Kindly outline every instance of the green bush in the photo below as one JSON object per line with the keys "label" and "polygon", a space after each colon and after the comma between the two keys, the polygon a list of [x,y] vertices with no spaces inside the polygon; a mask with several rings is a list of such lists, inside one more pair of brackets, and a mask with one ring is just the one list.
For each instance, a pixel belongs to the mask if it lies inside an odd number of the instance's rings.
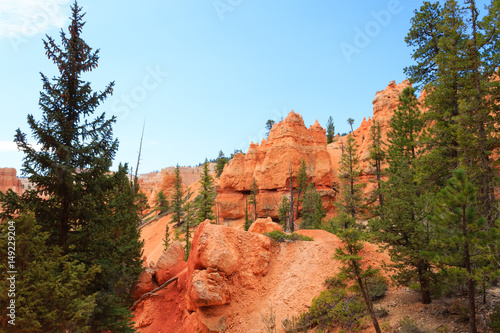
{"label": "green bush", "polygon": [[500,333],[500,306],[498,305],[496,305],[490,317],[490,320],[489,325],[493,332],[496,333]]}
{"label": "green bush", "polygon": [[360,296],[356,294],[352,295],[347,293],[344,288],[334,288],[322,292],[318,297],[314,298],[309,311],[301,316],[298,327],[313,327],[317,326],[320,330],[328,329],[329,327],[336,326],[349,332],[352,332],[360,330],[365,321],[366,313],[366,305]]}
{"label": "green bush", "polygon": [[388,288],[388,279],[383,276],[378,274],[368,278],[366,281],[367,286],[369,291],[369,295],[372,301],[375,301],[380,299],[384,297]]}
{"label": "green bush", "polygon": [[417,325],[416,321],[407,316],[398,322],[397,328],[393,332],[400,333],[424,333]]}
{"label": "green bush", "polygon": [[292,241],[313,241],[313,238],[295,233],[287,234],[281,231],[276,230],[274,231],[263,234],[268,237],[269,237],[275,241],[277,242]]}

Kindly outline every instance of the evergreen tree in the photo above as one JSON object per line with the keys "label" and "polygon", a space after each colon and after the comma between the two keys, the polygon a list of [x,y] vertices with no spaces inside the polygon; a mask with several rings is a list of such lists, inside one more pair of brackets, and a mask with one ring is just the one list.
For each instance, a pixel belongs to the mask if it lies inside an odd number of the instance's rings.
{"label": "evergreen tree", "polygon": [[[32,115],[28,115],[28,123],[41,149],[36,151],[28,142],[27,135],[17,130],[15,137],[18,149],[24,153],[23,172],[35,186],[19,197],[0,195],[0,201],[8,200],[5,212],[12,212],[21,207],[33,211],[40,232],[47,233],[48,237],[45,241],[47,247],[62,250],[61,254],[55,254],[52,268],[47,266],[48,272],[53,273],[64,264],[66,269],[61,271],[61,289],[52,290],[54,298],[67,297],[82,300],[84,296],[92,296],[96,303],[87,325],[90,331],[101,331],[128,332],[132,331],[129,290],[141,271],[141,244],[137,228],[139,222],[136,198],[128,178],[126,167],[120,166],[116,174],[109,173],[119,142],[112,137],[112,128],[115,118],[107,119],[105,114],[94,116],[97,108],[112,92],[114,83],[110,83],[102,92],[93,92],[90,83],[82,80],[82,76],[96,68],[98,63],[98,51],[93,51],[80,36],[84,25],[82,10],[74,1],[68,35],[61,30],[61,47],[49,36],[44,42],[47,57],[57,66],[58,76],[51,79],[42,74],[43,89],[40,95],[39,105],[43,114],[42,121],[36,121]],[[73,281],[87,273],[94,276],[90,283],[76,283],[73,290],[65,294],[66,282]],[[75,311],[74,316],[84,320],[88,313],[90,302],[83,308],[67,307],[63,311]],[[25,306],[36,305],[28,298]],[[99,273],[91,274],[93,267],[98,267]],[[48,318],[32,318],[41,322]],[[63,304],[55,300],[54,304]]]}
{"label": "evergreen tree", "polygon": [[297,218],[300,217],[299,210],[299,206],[302,201],[302,197],[305,192],[306,192],[308,185],[307,165],[306,164],[305,159],[302,159],[300,169],[299,167],[299,172],[297,176],[297,185],[296,189],[297,197],[297,202],[295,211],[297,212]]}
{"label": "evergreen tree", "polygon": [[315,229],[319,229],[321,225],[322,219],[326,216],[326,212],[322,206],[321,197],[312,183],[309,184],[304,194],[303,200],[302,217],[302,222],[301,224],[302,228],[309,229],[313,228]]}
{"label": "evergreen tree", "polygon": [[181,226],[184,214],[183,206],[185,201],[184,202],[184,197],[182,179],[180,172],[180,168],[178,164],[175,168],[174,175],[174,191],[172,195],[170,201],[171,203],[170,210],[172,214],[173,212],[172,221],[176,223],[176,228]]}
{"label": "evergreen tree", "polygon": [[244,230],[247,231],[248,231],[252,223],[252,221],[250,218],[248,210],[248,196],[245,200],[245,209],[244,226]]}
{"label": "evergreen tree", "polygon": [[354,119],[353,118],[349,118],[348,117],[347,122],[350,126],[351,128],[351,132],[349,133],[352,133],[354,137],[353,128]]}
{"label": "evergreen tree", "polygon": [[167,199],[167,198],[162,190],[161,190],[157,193],[155,202],[156,204],[155,211],[156,209],[159,213],[157,214],[161,215],[167,213],[169,209],[169,203]]}
{"label": "evergreen tree", "polygon": [[370,220],[370,226],[381,245],[390,254],[392,263],[391,267],[396,270],[393,279],[400,285],[408,284],[412,280],[419,281],[423,304],[431,303],[430,285],[432,276],[432,265],[422,252],[429,248],[429,244],[433,237],[433,231],[427,218],[432,206],[432,196],[427,194],[426,187],[417,181],[419,177],[418,156],[420,134],[423,128],[423,122],[414,88],[405,88],[399,98],[400,104],[391,119],[391,129],[388,133],[389,144],[388,151],[389,177],[383,188],[383,192],[385,200],[380,218]]}
{"label": "evergreen tree", "polygon": [[363,242],[365,235],[361,229],[361,226],[357,224],[354,218],[342,213],[342,220],[338,229],[337,235],[343,243],[343,248],[337,248],[334,258],[342,263],[341,274],[356,283],[366,304],[376,332],[382,333],[376,316],[373,307],[366,282],[366,280],[378,273],[378,270],[374,269],[370,266],[363,268],[361,255],[364,247]]}
{"label": "evergreen tree", "polygon": [[254,222],[257,218],[257,201],[258,191],[258,187],[254,178],[250,188],[250,194],[248,197],[248,203],[254,206]]}
{"label": "evergreen tree", "polygon": [[383,197],[381,188],[382,184],[382,164],[385,160],[385,152],[382,147],[383,143],[382,140],[381,129],[381,125],[373,119],[370,134],[370,138],[372,143],[369,150],[370,156],[371,161],[372,159],[372,164],[375,168],[375,172],[377,179],[377,189],[375,193],[378,198],[379,203],[379,207],[383,207]]}
{"label": "evergreen tree", "polygon": [[213,208],[215,205],[215,196],[216,196],[214,188],[213,177],[210,175],[209,164],[207,159],[203,165],[203,170],[199,181],[200,185],[200,191],[198,197],[197,195],[196,215],[195,219],[197,224],[201,223],[207,219],[211,220],[215,220],[215,216],[213,212]]}
{"label": "evergreen tree", "polygon": [[330,116],[328,119],[327,125],[326,128],[326,132],[327,144],[332,143],[335,135],[335,128],[332,117]]}
{"label": "evergreen tree", "polygon": [[188,194],[184,200],[185,204],[184,202],[183,210],[185,213],[183,217],[183,221],[185,233],[184,235],[185,243],[185,260],[187,261],[190,253],[191,247],[191,235],[190,228],[192,227],[194,220],[194,214],[193,203],[189,201],[188,202],[190,195],[191,197],[191,193],[188,193]]}
{"label": "evergreen tree", "polygon": [[270,132],[272,128],[275,123],[275,121],[270,119],[266,122],[266,131],[267,129],[266,137],[268,137]]}
{"label": "evergreen tree", "polygon": [[165,236],[163,242],[164,247],[164,251],[166,251],[169,247],[171,245],[170,234],[170,230],[169,225],[167,222],[165,229]]}
{"label": "evergreen tree", "polygon": [[[0,266],[2,270],[0,284],[0,304],[4,310],[11,305],[8,291],[10,287],[10,276],[9,271],[17,271],[15,297],[16,303],[15,326],[9,325],[12,332],[36,333],[41,332],[88,332],[90,328],[89,324],[96,304],[96,294],[89,294],[85,292],[99,270],[99,266],[88,267],[84,264],[72,259],[70,255],[63,255],[61,247],[49,243],[50,233],[42,231],[41,227],[36,221],[33,215],[25,211],[24,214],[8,222],[0,223],[0,245],[4,249],[9,248],[9,230],[15,230],[15,268],[8,266],[9,259],[7,251],[0,251]],[[6,317],[6,311],[2,310],[2,316]]]}
{"label": "evergreen tree", "polygon": [[286,195],[283,195],[278,210],[278,214],[280,222],[280,224],[286,227],[288,224],[290,217],[290,201]]}
{"label": "evergreen tree", "polygon": [[215,169],[216,173],[216,177],[219,178],[221,175],[223,171],[224,167],[229,161],[230,159],[224,156],[224,154],[222,150],[221,150],[216,160],[216,165]]}
{"label": "evergreen tree", "polygon": [[477,282],[480,278],[480,267],[485,262],[489,262],[494,256],[490,247],[494,242],[498,243],[498,232],[497,228],[486,229],[486,219],[477,215],[477,191],[469,181],[465,169],[458,169],[453,172],[453,177],[448,180],[447,185],[439,194],[437,204],[432,219],[437,225],[440,237],[434,243],[436,249],[432,254],[435,261],[447,267],[453,267],[453,273],[464,277],[467,282],[469,303],[469,321],[472,332],[477,332],[476,322],[475,291]]}
{"label": "evergreen tree", "polygon": [[136,194],[136,202],[135,202],[140,212],[140,216],[144,216],[146,209],[147,211],[150,207],[147,196],[142,191],[138,191]]}
{"label": "evergreen tree", "polygon": [[339,177],[342,182],[340,192],[341,195],[339,204],[342,211],[350,215],[351,217],[356,218],[358,214],[360,214],[363,207],[361,195],[361,189],[364,184],[359,184],[358,177],[360,175],[359,166],[359,159],[357,156],[357,146],[354,139],[351,134],[348,134],[346,142],[341,157],[339,169]]}

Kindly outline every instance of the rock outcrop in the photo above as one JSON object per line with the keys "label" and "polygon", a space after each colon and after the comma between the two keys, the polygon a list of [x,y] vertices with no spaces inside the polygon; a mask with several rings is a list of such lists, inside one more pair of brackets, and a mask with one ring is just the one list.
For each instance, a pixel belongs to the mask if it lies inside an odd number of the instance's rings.
{"label": "rock outcrop", "polygon": [[21,194],[23,190],[21,182],[17,177],[16,173],[16,169],[12,168],[0,168],[0,191],[5,193],[8,189],[12,189],[15,193]]}
{"label": "rock outcrop", "polygon": [[253,222],[248,231],[257,233],[262,234],[269,232],[276,231],[282,231],[282,227],[278,224],[272,221],[273,220],[269,217],[265,219],[261,218],[260,218]]}
{"label": "rock outcrop", "polygon": [[273,125],[267,140],[262,140],[261,144],[251,143],[247,154],[236,154],[231,161],[225,168],[220,178],[220,184],[218,193],[219,213],[221,219],[238,219],[244,216],[245,199],[250,192],[254,179],[259,189],[257,209],[257,217],[271,217],[277,220],[278,214],[278,205],[283,195],[290,192],[290,168],[292,172],[292,180],[295,185],[302,158],[306,161],[309,180],[325,195],[332,195],[331,188],[333,184],[333,178],[331,160],[326,148],[326,132],[317,121],[307,129],[300,114],[291,111],[284,120]]}

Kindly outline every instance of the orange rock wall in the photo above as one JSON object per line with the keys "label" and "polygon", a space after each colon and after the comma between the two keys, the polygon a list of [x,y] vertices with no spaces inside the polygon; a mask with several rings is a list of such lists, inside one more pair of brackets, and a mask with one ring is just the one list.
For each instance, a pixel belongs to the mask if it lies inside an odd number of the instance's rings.
{"label": "orange rock wall", "polygon": [[[328,192],[333,184],[333,178],[331,160],[326,148],[326,131],[317,122],[308,128],[299,114],[292,111],[284,120],[274,125],[270,132],[268,139],[264,139],[261,144],[251,143],[248,152],[244,154],[236,154],[231,161],[225,168],[220,178],[220,183],[217,200],[219,204],[220,217],[224,219],[236,219],[244,217],[245,199],[248,195],[254,178],[259,190],[257,209],[257,217],[271,217],[276,219],[278,215],[278,205],[283,195],[289,193],[290,181],[290,167],[292,171],[292,180],[295,185],[302,158],[306,161],[309,180],[313,182],[318,189],[326,190],[325,195],[333,194]],[[251,215],[254,211],[249,208]]]}
{"label": "orange rock wall", "polygon": [[23,190],[21,182],[17,177],[16,173],[16,169],[12,168],[0,168],[0,191],[5,193],[8,189],[12,189],[15,193],[21,194]]}

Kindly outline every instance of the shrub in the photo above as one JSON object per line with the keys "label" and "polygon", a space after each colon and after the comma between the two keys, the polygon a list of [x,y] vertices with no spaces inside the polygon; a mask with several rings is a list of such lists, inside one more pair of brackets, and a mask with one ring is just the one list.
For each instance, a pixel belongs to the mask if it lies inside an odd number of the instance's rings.
{"label": "shrub", "polygon": [[383,276],[378,274],[368,278],[366,281],[367,286],[369,291],[369,295],[372,301],[375,301],[385,297],[385,294],[388,288],[388,279]]}
{"label": "shrub", "polygon": [[399,322],[396,329],[395,328],[394,332],[399,333],[424,333],[417,325],[416,321],[407,316],[400,320]]}
{"label": "shrub", "polygon": [[295,233],[287,234],[281,231],[276,230],[274,231],[263,234],[268,237],[269,237],[275,241],[277,242],[292,241],[313,241],[313,238]]}
{"label": "shrub", "polygon": [[317,326],[321,330],[326,329],[332,326],[337,326],[350,332],[356,331],[360,330],[365,320],[366,314],[366,305],[360,296],[356,294],[352,295],[347,293],[344,288],[334,288],[322,292],[318,297],[314,298],[311,306],[308,312],[302,315],[299,322],[299,327],[313,327]]}
{"label": "shrub", "polygon": [[491,315],[490,316],[490,320],[489,325],[493,332],[498,333],[500,333],[500,306],[498,305],[496,305]]}

